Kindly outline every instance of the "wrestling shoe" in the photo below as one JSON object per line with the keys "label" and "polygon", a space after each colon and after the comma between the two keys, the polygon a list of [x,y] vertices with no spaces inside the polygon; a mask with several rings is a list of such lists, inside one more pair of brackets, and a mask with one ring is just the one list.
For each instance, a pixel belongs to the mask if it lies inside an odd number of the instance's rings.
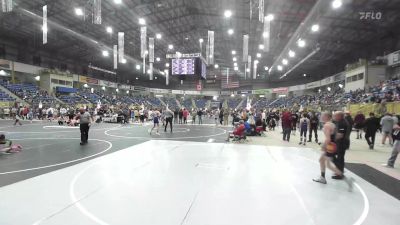
{"label": "wrestling shoe", "polygon": [[327,184],[327,182],[325,178],[321,176],[318,178],[312,180],[315,182],[322,183],[323,184]]}

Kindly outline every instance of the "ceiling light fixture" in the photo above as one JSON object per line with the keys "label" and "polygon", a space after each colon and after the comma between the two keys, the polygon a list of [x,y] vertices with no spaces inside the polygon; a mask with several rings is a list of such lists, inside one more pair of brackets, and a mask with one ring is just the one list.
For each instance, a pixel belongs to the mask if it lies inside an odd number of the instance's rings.
{"label": "ceiling light fixture", "polygon": [[141,68],[141,66],[140,65],[136,65],[136,70],[140,70]]}
{"label": "ceiling light fixture", "polygon": [[172,50],[174,48],[172,44],[169,44],[168,47],[168,49]]}
{"label": "ceiling light fixture", "polygon": [[228,32],[229,35],[231,35],[235,32],[234,31],[233,29],[229,29]]}
{"label": "ceiling light fixture", "polygon": [[108,26],[106,29],[107,34],[108,33],[112,33],[113,31],[112,27]]}
{"label": "ceiling light fixture", "polygon": [[314,26],[313,24],[311,28],[312,32],[316,32],[319,31],[319,25],[318,24],[314,24]]}
{"label": "ceiling light fixture", "polygon": [[267,67],[266,65],[264,68],[265,71],[268,71],[269,69],[268,65]]}
{"label": "ceiling light fixture", "polygon": [[107,50],[103,50],[102,53],[102,54],[104,57],[108,57],[109,56],[109,52]]}
{"label": "ceiling light fixture", "polygon": [[274,20],[274,15],[272,14],[268,14],[265,18],[267,21],[271,21]]}
{"label": "ceiling light fixture", "polygon": [[287,65],[288,64],[288,60],[287,59],[283,59],[282,62],[283,65]]}
{"label": "ceiling light fixture", "polygon": [[261,58],[261,53],[258,53],[256,54],[257,58]]}
{"label": "ceiling light fixture", "polygon": [[75,14],[78,16],[82,16],[84,14],[82,8],[75,8]]}
{"label": "ceiling light fixture", "polygon": [[122,0],[114,0],[114,3],[117,4],[121,4],[122,2]]}
{"label": "ceiling light fixture", "polygon": [[214,66],[215,69],[218,69],[219,67],[218,63],[217,65],[216,63]]}
{"label": "ceiling light fixture", "polygon": [[233,14],[231,10],[225,10],[224,13],[225,18],[230,18],[232,15]]}
{"label": "ceiling light fixture", "polygon": [[165,67],[169,68],[170,64],[168,62],[167,64],[166,62]]}
{"label": "ceiling light fixture", "polygon": [[139,24],[141,25],[145,25],[146,23],[145,19],[143,18],[139,18]]}
{"label": "ceiling light fixture", "polygon": [[335,9],[340,8],[343,4],[342,0],[333,0],[332,3],[332,7]]}
{"label": "ceiling light fixture", "polygon": [[300,39],[299,39],[297,43],[299,47],[302,47],[300,48],[305,47],[306,44],[304,40]]}
{"label": "ceiling light fixture", "polygon": [[204,41],[201,37],[199,40],[199,43],[203,43]]}
{"label": "ceiling light fixture", "polygon": [[278,71],[282,71],[283,69],[284,68],[280,65],[277,66]]}
{"label": "ceiling light fixture", "polygon": [[233,61],[236,62],[237,60],[237,58],[235,57],[233,57]]}
{"label": "ceiling light fixture", "polygon": [[288,54],[289,56],[290,57],[292,58],[295,57],[295,52],[291,50],[290,49]]}
{"label": "ceiling light fixture", "polygon": [[161,39],[162,37],[163,36],[159,33],[157,33],[156,36],[157,39]]}
{"label": "ceiling light fixture", "polygon": [[232,55],[236,55],[236,51],[234,50],[232,50]]}
{"label": "ceiling light fixture", "polygon": [[263,50],[264,49],[264,45],[262,44],[260,44],[259,47],[260,50]]}

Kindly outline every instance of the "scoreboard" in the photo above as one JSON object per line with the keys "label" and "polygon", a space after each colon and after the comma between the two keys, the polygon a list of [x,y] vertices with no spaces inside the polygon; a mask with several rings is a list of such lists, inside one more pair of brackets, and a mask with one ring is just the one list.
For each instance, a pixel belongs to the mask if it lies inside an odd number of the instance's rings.
{"label": "scoreboard", "polygon": [[174,58],[176,59],[172,59],[172,75],[195,75],[195,58]]}

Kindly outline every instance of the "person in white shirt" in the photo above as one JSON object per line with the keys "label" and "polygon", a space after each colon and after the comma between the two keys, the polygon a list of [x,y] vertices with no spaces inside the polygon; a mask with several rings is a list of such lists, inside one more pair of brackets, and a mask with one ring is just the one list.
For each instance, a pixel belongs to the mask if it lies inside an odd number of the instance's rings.
{"label": "person in white shirt", "polygon": [[265,122],[266,124],[266,113],[264,109],[261,114],[261,118],[264,124]]}

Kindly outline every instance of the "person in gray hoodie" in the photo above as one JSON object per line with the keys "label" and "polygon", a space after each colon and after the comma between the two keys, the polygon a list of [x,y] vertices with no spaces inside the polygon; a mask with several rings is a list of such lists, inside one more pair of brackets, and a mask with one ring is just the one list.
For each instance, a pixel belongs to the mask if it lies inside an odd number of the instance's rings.
{"label": "person in gray hoodie", "polygon": [[392,147],[393,143],[393,139],[392,136],[393,126],[395,125],[395,121],[394,121],[392,116],[390,113],[386,113],[384,117],[381,118],[380,124],[382,128],[382,145],[385,145],[386,139],[389,138],[389,143]]}

